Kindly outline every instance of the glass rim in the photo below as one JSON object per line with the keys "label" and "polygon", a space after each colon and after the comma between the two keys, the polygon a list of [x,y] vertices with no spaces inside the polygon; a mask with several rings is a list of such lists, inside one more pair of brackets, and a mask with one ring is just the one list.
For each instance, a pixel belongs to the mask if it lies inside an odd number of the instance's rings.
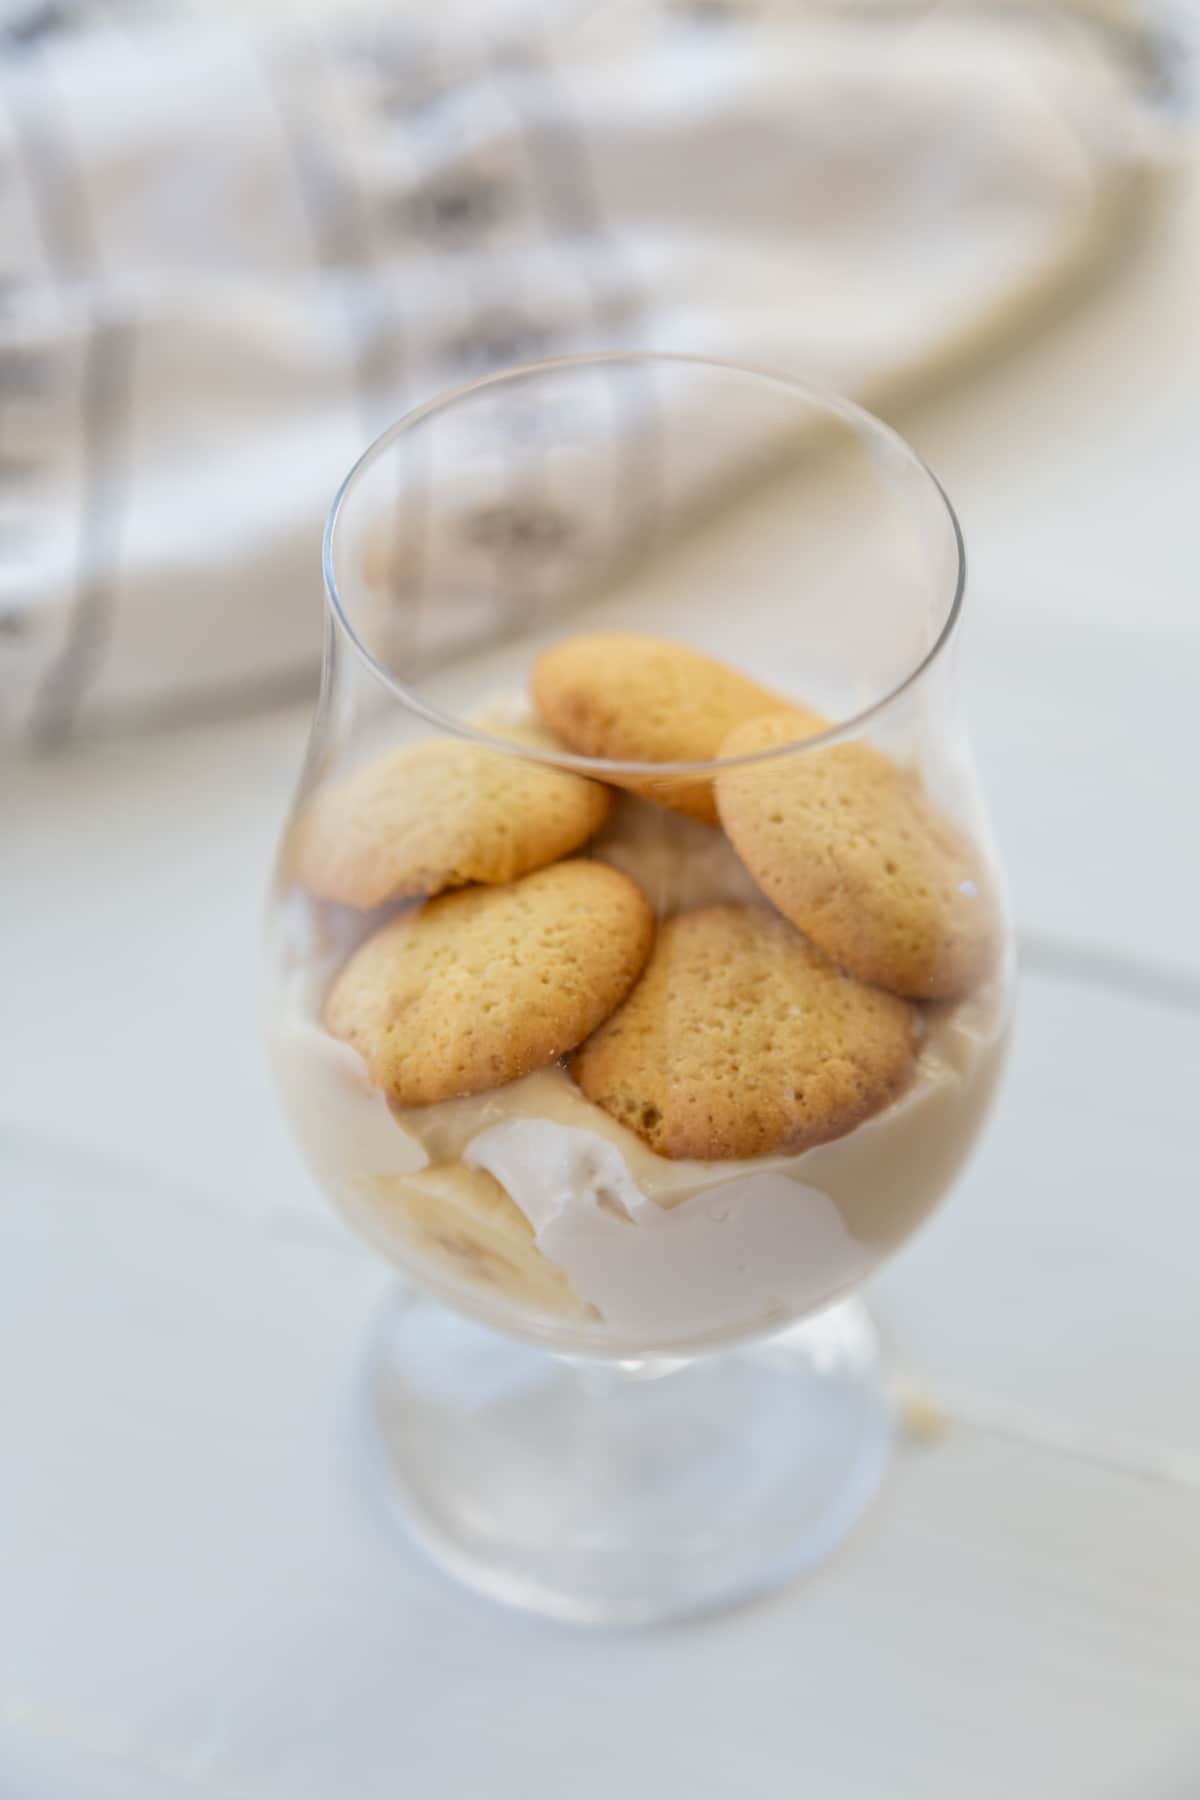
{"label": "glass rim", "polygon": [[[351,466],[333,497],[322,538],[322,568],[327,606],[362,663],[403,706],[443,732],[485,748],[603,780],[623,777],[698,778],[823,748],[859,735],[911,691],[940,659],[953,638],[962,612],[966,586],[966,551],[961,526],[945,488],[926,462],[895,429],[864,407],[834,391],[777,370],[730,360],[681,352],[615,351],[571,353],[510,366],[441,391],[403,414],[373,440]],[[461,719],[433,704],[386,666],[363,641],[345,611],[334,567],[339,524],[345,503],[361,477],[402,435],[433,415],[484,389],[559,370],[638,364],[662,364],[714,370],[768,382],[889,443],[927,481],[942,503],[955,548],[955,586],[944,620],[931,646],[903,677],[872,704],[816,733],[741,755],[683,762],[658,762],[593,757],[519,742]],[[781,712],[792,702],[781,696]]]}

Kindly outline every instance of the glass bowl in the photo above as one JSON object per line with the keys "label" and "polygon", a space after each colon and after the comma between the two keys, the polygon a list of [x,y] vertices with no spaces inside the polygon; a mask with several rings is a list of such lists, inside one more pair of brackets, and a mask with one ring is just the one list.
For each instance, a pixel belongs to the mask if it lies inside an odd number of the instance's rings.
{"label": "glass bowl", "polygon": [[326,529],[327,632],[320,700],[271,895],[266,942],[268,1040],[285,1111],[308,1165],[338,1210],[404,1277],[371,1332],[366,1397],[384,1479],[418,1537],[458,1574],[498,1597],[575,1621],[644,1622],[724,1604],[779,1581],[824,1554],[860,1512],[886,1467],[892,1419],[857,1289],[949,1191],[987,1116],[1004,1055],[1012,989],[1012,933],[957,700],[952,663],[965,582],[961,532],[941,486],[895,432],[851,403],[783,377],[685,357],[616,355],[535,364],[470,385],[422,407],[380,437],[346,478]]}

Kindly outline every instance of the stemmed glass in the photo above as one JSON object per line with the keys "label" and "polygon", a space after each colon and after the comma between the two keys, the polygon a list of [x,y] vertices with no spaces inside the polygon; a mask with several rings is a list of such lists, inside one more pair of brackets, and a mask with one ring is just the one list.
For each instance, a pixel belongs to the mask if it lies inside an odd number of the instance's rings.
{"label": "stemmed glass", "polygon": [[987,1115],[1004,1053],[1013,977],[1010,931],[951,670],[965,578],[961,534],[945,493],[901,438],[858,406],[785,377],[687,357],[618,354],[559,359],[479,381],[418,408],[369,447],[336,495],[325,538],[326,640],[320,699],[270,898],[266,944],[267,1030],[281,1096],[301,1151],[332,1202],[401,1275],[369,1334],[363,1394],[378,1474],[423,1545],[464,1580],[504,1600],[573,1621],[646,1622],[723,1605],[775,1584],[826,1555],[874,1494],[887,1464],[893,1424],[869,1318],[852,1291],[922,1222],[953,1182]]}

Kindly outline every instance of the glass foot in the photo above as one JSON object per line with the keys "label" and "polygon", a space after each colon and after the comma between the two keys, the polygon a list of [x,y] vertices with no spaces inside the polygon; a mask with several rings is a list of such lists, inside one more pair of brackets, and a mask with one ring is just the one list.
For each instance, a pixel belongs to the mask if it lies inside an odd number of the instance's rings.
{"label": "glass foot", "polygon": [[894,1431],[890,1404],[878,1375],[875,1332],[860,1301],[845,1301],[771,1339],[683,1363],[659,1360],[624,1365],[563,1359],[481,1328],[412,1291],[389,1297],[370,1340],[370,1425],[392,1495],[412,1533],[435,1559],[461,1580],[499,1600],[566,1621],[620,1625],[645,1624],[733,1605],[781,1583],[825,1558],[872,1499],[886,1467]]}

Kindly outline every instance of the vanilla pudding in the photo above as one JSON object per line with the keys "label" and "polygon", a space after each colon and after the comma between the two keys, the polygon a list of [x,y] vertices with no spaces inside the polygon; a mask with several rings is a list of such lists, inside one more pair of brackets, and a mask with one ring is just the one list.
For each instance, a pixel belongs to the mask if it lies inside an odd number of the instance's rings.
{"label": "vanilla pudding", "polygon": [[976,1138],[1000,1072],[1006,1035],[1005,984],[997,978],[962,1002],[926,1007],[913,1079],[897,1099],[851,1132],[799,1154],[710,1162],[665,1159],[581,1092],[558,1063],[480,1095],[400,1111],[372,1086],[358,1053],[322,1030],[319,1013],[324,990],[363,924],[295,895],[279,911],[273,961],[281,983],[268,1008],[274,1067],[290,1122],[311,1168],[352,1224],[403,1268],[459,1305],[509,1330],[550,1338],[560,1345],[625,1352],[689,1348],[781,1324],[852,1288],[917,1227],[947,1190]]}

